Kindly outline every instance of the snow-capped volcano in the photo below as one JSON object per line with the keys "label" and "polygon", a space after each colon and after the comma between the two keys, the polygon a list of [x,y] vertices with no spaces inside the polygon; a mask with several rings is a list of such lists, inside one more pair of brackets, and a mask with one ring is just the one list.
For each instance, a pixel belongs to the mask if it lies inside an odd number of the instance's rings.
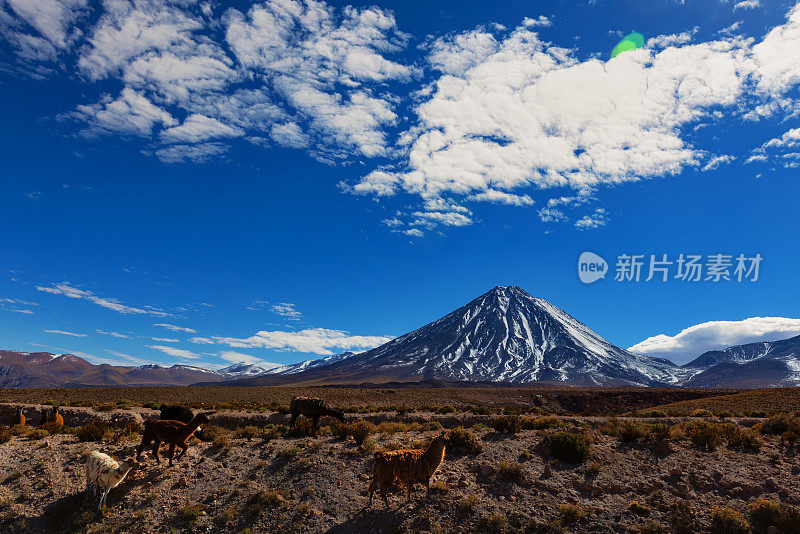
{"label": "snow-capped volcano", "polygon": [[660,385],[675,384],[692,374],[669,361],[631,353],[608,342],[575,318],[543,299],[535,298],[517,286],[499,286],[440,319],[373,349],[337,362],[318,364],[310,372],[368,380],[374,378],[399,380],[428,379],[521,382],[544,381],[562,381],[585,385]]}

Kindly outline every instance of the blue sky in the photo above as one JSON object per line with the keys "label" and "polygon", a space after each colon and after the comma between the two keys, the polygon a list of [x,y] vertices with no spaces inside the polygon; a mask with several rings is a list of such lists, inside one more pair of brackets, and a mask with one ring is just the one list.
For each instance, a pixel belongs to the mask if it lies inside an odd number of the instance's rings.
{"label": "blue sky", "polygon": [[[462,2],[305,3],[286,1],[221,3],[148,1],[8,0],[0,4],[0,108],[2,112],[0,201],[5,223],[1,232],[0,333],[3,348],[78,353],[93,361],[130,365],[150,362],[221,366],[240,361],[287,363],[373,346],[436,319],[496,285],[516,285],[559,306],[617,345],[683,362],[710,348],[799,334],[796,236],[800,131],[800,9],[790,2],[514,2],[465,6]],[[588,286],[577,278],[577,257],[588,249],[614,265],[619,254],[762,256],[756,282],[614,281],[613,274]],[[646,47],[610,59],[611,48],[633,30],[644,35]]]}

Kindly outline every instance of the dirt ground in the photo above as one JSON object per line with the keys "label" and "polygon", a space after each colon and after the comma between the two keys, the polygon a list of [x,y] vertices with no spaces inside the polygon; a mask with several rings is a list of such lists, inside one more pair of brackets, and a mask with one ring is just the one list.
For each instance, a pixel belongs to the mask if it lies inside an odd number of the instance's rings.
{"label": "dirt ground", "polygon": [[[690,532],[709,532],[712,509],[724,506],[742,512],[755,499],[766,498],[796,506],[800,504],[800,457],[776,436],[763,436],[759,452],[732,450],[722,443],[712,452],[701,451],[681,432],[672,432],[666,440],[628,443],[600,431],[609,421],[601,417],[566,417],[556,420],[558,428],[501,433],[486,426],[492,417],[426,414],[354,416],[375,422],[435,420],[447,427],[458,423],[471,427],[477,446],[473,451],[450,449],[434,479],[434,491],[429,499],[419,485],[409,505],[400,493],[391,495],[388,510],[377,496],[371,509],[366,507],[373,450],[423,444],[441,430],[392,431],[387,427],[370,435],[362,445],[330,435],[330,427],[323,427],[317,437],[265,437],[260,428],[285,421],[285,414],[240,414],[223,411],[214,422],[239,431],[251,424],[259,427],[259,434],[250,439],[222,430],[213,441],[193,441],[187,455],[172,467],[155,464],[149,451],[142,456],[145,464],[110,493],[106,509],[97,513],[85,497],[85,458],[91,450],[100,450],[121,459],[131,454],[141,436],[134,434],[107,436],[100,441],[81,442],[72,434],[15,436],[0,446],[0,531],[5,532],[311,532],[673,532],[688,521]],[[585,434],[593,443],[587,460],[578,466],[554,459],[542,444],[554,432]],[[67,413],[67,425],[85,424],[92,416],[113,419],[116,413]],[[727,419],[743,429],[758,423],[759,419]],[[131,417],[151,417],[151,411],[124,411]],[[660,418],[656,421],[680,427],[680,419]],[[655,420],[628,419],[637,424]]]}

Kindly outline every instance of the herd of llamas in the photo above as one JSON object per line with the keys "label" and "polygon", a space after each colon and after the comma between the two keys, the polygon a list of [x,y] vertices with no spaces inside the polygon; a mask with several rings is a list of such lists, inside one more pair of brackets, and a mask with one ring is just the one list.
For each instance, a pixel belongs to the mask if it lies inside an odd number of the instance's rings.
{"label": "herd of llamas", "polygon": [[[122,483],[130,471],[140,466],[142,452],[152,443],[152,457],[160,464],[159,450],[162,444],[168,446],[169,465],[173,466],[173,459],[180,460],[187,452],[190,438],[202,431],[202,426],[208,423],[214,411],[194,413],[187,407],[161,405],[159,419],[145,421],[142,441],[136,449],[136,455],[119,462],[103,452],[94,449],[88,456],[86,467],[86,493],[98,502],[98,509],[104,507],[109,491]],[[443,461],[447,442],[446,432],[442,432],[432,440],[426,449],[402,449],[375,452],[369,494],[369,507],[376,488],[388,507],[388,494],[390,489],[398,484],[407,491],[407,501],[411,500],[412,488],[416,482],[425,485],[430,496],[430,480]],[[332,417],[344,422],[344,413],[327,405],[322,399],[311,397],[293,397],[290,406],[291,419],[289,428],[293,428],[300,415],[312,420],[312,428],[315,433],[322,417]],[[65,424],[57,406],[42,411],[39,427],[53,433],[58,432]],[[26,426],[27,420],[22,407],[18,407],[11,421],[11,426]],[[174,459],[175,448],[181,449]]]}

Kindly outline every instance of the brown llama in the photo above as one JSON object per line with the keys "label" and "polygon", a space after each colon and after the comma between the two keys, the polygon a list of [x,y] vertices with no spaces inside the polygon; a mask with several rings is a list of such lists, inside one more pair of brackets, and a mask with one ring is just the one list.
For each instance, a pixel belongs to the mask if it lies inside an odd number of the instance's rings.
{"label": "brown llama", "polygon": [[402,449],[390,451],[379,451],[374,454],[374,461],[372,469],[372,478],[369,488],[369,505],[371,508],[374,491],[378,488],[381,496],[388,508],[389,504],[387,495],[396,480],[407,487],[407,502],[411,502],[411,494],[413,485],[418,482],[426,485],[428,498],[430,495],[430,480],[444,459],[445,449],[448,439],[444,431],[432,440],[426,450],[418,449]]}
{"label": "brown llama", "polygon": [[22,406],[18,406],[15,413],[12,417],[10,426],[25,426],[26,422],[26,418],[24,414]]}
{"label": "brown llama", "polygon": [[188,423],[171,420],[149,420],[144,423],[144,432],[141,443],[137,448],[136,461],[140,460],[141,452],[153,441],[153,455],[157,463],[160,463],[160,458],[158,453],[161,443],[169,443],[168,455],[169,459],[169,466],[173,466],[173,456],[176,445],[181,449],[177,457],[178,461],[187,452],[188,448],[187,442],[198,428],[209,421],[208,417],[216,412],[197,413]]}
{"label": "brown llama", "polygon": [[52,434],[56,433],[63,427],[64,423],[63,417],[59,412],[59,408],[56,404],[51,410],[44,409],[42,415],[42,421],[40,427],[48,431]]}
{"label": "brown llama", "polygon": [[290,428],[293,428],[298,416],[302,415],[313,420],[313,428],[316,432],[320,418],[326,416],[334,417],[340,421],[344,422],[345,418],[342,411],[329,407],[322,399],[311,397],[294,397],[291,402],[290,406],[291,418]]}

